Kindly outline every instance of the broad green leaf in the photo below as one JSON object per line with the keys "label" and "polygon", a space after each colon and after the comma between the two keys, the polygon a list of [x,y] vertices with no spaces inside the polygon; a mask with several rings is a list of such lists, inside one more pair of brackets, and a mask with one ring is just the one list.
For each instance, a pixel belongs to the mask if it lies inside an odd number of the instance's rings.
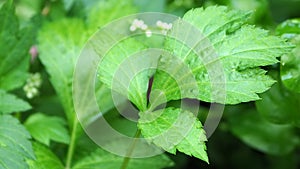
{"label": "broad green leaf", "polygon": [[56,91],[61,101],[63,106],[70,126],[72,126],[74,119],[75,114],[73,106],[72,97],[72,88],[73,74],[77,59],[83,46],[87,39],[87,35],[83,21],[78,19],[63,19],[58,21],[46,24],[40,31],[38,37],[38,46],[40,54],[40,59],[50,75],[50,80]]}
{"label": "broad green leaf", "polygon": [[300,105],[300,94],[292,92],[284,87],[284,86],[280,80],[270,89],[270,90],[260,95],[262,99],[257,101],[256,100],[256,105],[257,109],[261,114],[264,117],[271,122],[277,124],[292,124],[296,126],[300,126],[300,115],[299,111]]}
{"label": "broad green leaf", "polygon": [[51,116],[47,116],[43,114],[39,113],[30,116],[26,121],[24,125],[31,134],[34,139],[48,146],[50,145],[50,140],[63,143],[68,144],[70,140],[69,134],[66,128],[66,123],[64,119],[59,117]]}
{"label": "broad green leaf", "polygon": [[[97,168],[106,169],[115,169],[120,168],[123,162],[124,158],[119,156],[114,155],[99,148],[98,148],[89,156],[78,161],[72,168],[75,169],[99,169]],[[164,154],[156,156],[147,158],[134,159],[130,159],[127,169],[141,169],[139,168],[148,169],[159,169],[173,166],[173,162],[165,155]]]}
{"label": "broad green leaf", "polygon": [[101,27],[110,22],[121,17],[129,15],[137,12],[137,10],[133,5],[132,0],[124,0],[120,1],[116,0],[112,0],[108,1],[101,1],[92,8],[89,13],[87,22],[90,29],[92,33]]}
{"label": "broad green leaf", "polygon": [[203,130],[201,122],[190,112],[175,108],[170,107],[163,110],[158,110],[154,112],[150,112],[140,113],[140,118],[138,122],[138,128],[141,129],[142,135],[151,142],[165,150],[171,153],[175,154],[177,150],[184,153],[198,158],[207,162],[208,162],[208,157],[206,151],[206,147],[205,142],[206,141],[205,131]]}
{"label": "broad green leaf", "polygon": [[26,80],[27,76],[27,72],[29,65],[29,60],[30,58],[28,52],[31,45],[33,41],[31,29],[26,27],[20,30],[18,20],[15,14],[14,9],[15,11],[14,5],[12,0],[8,0],[2,7],[0,10],[0,52],[1,50],[0,58],[0,88],[7,90],[11,90],[19,87],[23,85]]}
{"label": "broad green leaf", "polygon": [[142,69],[151,65],[155,65],[153,57],[152,58],[146,54],[139,53],[139,55],[134,55],[135,53],[145,49],[145,46],[134,39],[129,38],[120,42],[110,49],[108,53],[104,56],[100,63],[98,72],[100,80],[110,88],[115,91],[126,96],[141,110],[145,111],[147,108],[147,98],[148,82],[153,73],[153,70],[144,70]]}
{"label": "broad green leaf", "polygon": [[296,92],[300,93],[300,19],[292,19],[284,22],[277,27],[276,32],[283,37],[289,40],[296,45],[296,48],[291,52],[281,57],[281,79],[284,85],[289,89]]}
{"label": "broad green leaf", "polygon": [[236,109],[239,111],[234,114],[228,118],[228,122],[229,128],[233,134],[242,140],[246,144],[251,147],[268,154],[277,155],[284,155],[289,153],[294,150],[299,142],[299,138],[295,133],[293,127],[289,125],[279,125],[271,123],[262,118],[255,109],[244,110],[243,112],[240,112],[241,109]]}
{"label": "broad green leaf", "polygon": [[55,154],[47,147],[38,143],[33,143],[33,149],[35,153],[36,157],[36,159],[34,160],[27,160],[27,164],[28,164],[30,169],[50,169],[48,168],[57,169],[64,169],[64,167],[61,162]]}
{"label": "broad green leaf", "polygon": [[14,95],[7,93],[4,91],[0,89],[0,113],[5,113],[3,114],[9,113],[25,111],[31,109],[31,106],[26,102],[18,98]]}
{"label": "broad green leaf", "polygon": [[27,169],[28,167],[25,161],[25,159],[35,159],[34,153],[33,152],[31,142],[27,139],[30,139],[30,135],[25,129],[19,122],[18,120],[9,115],[3,115],[1,116],[0,117],[0,168],[11,169]]}
{"label": "broad green leaf", "polygon": [[[234,10],[229,10],[225,7],[212,6],[205,9],[201,8],[192,9],[185,14],[182,20],[176,21],[168,35],[178,38],[167,38],[165,47],[175,56],[170,58],[163,56],[160,61],[161,67],[171,67],[171,75],[182,74],[182,68],[187,67],[190,71],[197,82],[199,94],[190,91],[192,81],[187,79],[187,75],[174,79],[159,71],[155,74],[153,88],[161,90],[165,93],[167,100],[175,100],[185,97],[198,99],[209,102],[216,102],[230,104],[235,104],[259,99],[257,93],[261,93],[267,90],[275,81],[265,74],[266,72],[258,66],[271,65],[279,61],[275,58],[290,51],[292,46],[288,44],[281,38],[274,36],[269,36],[267,31],[246,24],[250,14]],[[176,58],[183,62],[182,66],[175,63]],[[200,34],[195,33],[195,28],[197,28]],[[194,27],[189,26],[186,22],[191,23]],[[176,84],[183,84],[176,86]]]}

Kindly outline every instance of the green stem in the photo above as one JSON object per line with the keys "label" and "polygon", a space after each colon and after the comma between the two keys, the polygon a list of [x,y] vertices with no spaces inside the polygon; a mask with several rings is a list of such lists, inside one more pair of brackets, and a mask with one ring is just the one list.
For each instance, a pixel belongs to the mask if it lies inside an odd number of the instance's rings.
{"label": "green stem", "polygon": [[78,121],[76,117],[74,117],[74,121],[72,130],[70,144],[68,150],[66,163],[66,167],[64,168],[69,169],[71,168],[72,160],[74,152],[76,138],[76,134],[77,130]]}
{"label": "green stem", "polygon": [[122,164],[122,165],[120,169],[126,169],[128,165],[131,158],[130,157],[132,154],[136,144],[138,140],[137,138],[139,138],[141,134],[141,130],[139,128],[136,132],[135,137],[134,135],[134,140],[130,146],[129,149],[126,154],[126,158],[125,156]]}

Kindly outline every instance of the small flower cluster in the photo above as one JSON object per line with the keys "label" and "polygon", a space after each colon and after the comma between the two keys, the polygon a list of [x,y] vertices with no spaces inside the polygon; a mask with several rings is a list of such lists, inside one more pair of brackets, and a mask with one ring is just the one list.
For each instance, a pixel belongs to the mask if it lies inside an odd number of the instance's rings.
{"label": "small flower cluster", "polygon": [[38,88],[39,89],[42,83],[42,79],[40,73],[33,73],[35,74],[30,74],[30,77],[27,79],[26,84],[23,88],[24,92],[25,91],[27,98],[31,99],[39,94]]}
{"label": "small flower cluster", "polygon": [[130,31],[133,32],[137,30],[138,29],[143,30],[141,31],[145,31],[145,35],[148,37],[151,37],[152,35],[152,33],[150,29],[148,29],[148,25],[145,24],[143,20],[135,19],[132,23],[130,27]]}
{"label": "small flower cluster", "polygon": [[161,29],[161,32],[165,35],[168,33],[166,32],[172,28],[172,23],[169,23],[163,22],[159,20],[156,22],[156,26]]}
{"label": "small flower cluster", "polygon": [[[135,19],[132,23],[129,29],[132,33],[133,32],[139,29],[145,32],[145,34],[147,37],[151,37],[152,36],[152,32],[149,28],[147,24],[145,24],[143,20]],[[163,22],[159,20],[156,23],[157,28],[159,28],[164,35],[166,35],[168,30],[170,30],[172,27],[172,23],[169,23]]]}

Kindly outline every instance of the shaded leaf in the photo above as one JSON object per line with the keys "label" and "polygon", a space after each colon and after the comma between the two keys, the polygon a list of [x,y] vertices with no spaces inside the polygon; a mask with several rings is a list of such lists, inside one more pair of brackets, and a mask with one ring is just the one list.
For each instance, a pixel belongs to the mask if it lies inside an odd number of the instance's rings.
{"label": "shaded leaf", "polygon": [[[120,168],[123,162],[123,157],[117,156],[98,148],[98,149],[93,152],[90,156],[84,158],[80,161],[77,162],[73,167],[73,169],[96,169],[100,168],[105,169],[113,169]],[[164,154],[156,156],[147,158],[134,159],[130,159],[127,169],[136,169],[140,168],[147,169],[159,169],[173,166],[173,162],[165,155]]]}
{"label": "shaded leaf", "polygon": [[39,113],[37,113],[32,115],[26,120],[25,125],[27,129],[31,134],[34,139],[48,146],[50,145],[50,140],[51,140],[62,143],[68,144],[70,140],[69,134],[66,128],[66,123],[64,119],[59,117],[51,116],[47,116],[43,114]]}
{"label": "shaded leaf", "polygon": [[26,27],[20,30],[19,25],[18,19],[15,14],[15,10],[14,5],[12,0],[8,0],[2,7],[0,11],[0,52],[1,50],[0,59],[0,88],[7,90],[11,90],[19,87],[23,85],[26,80],[27,76],[27,71],[29,67],[29,60],[30,58],[28,53],[33,41],[33,37],[32,28]]}
{"label": "shaded leaf", "polygon": [[25,161],[25,159],[35,159],[34,153],[33,152],[31,142],[27,139],[30,139],[30,135],[25,129],[19,122],[19,121],[11,116],[7,115],[4,115],[0,116],[0,168],[11,169],[27,169],[28,167]]}
{"label": "shaded leaf", "polygon": [[283,37],[289,40],[296,45],[296,48],[291,52],[281,57],[281,69],[280,71],[281,75],[281,79],[284,85],[289,89],[296,92],[300,93],[300,19],[292,19],[284,22],[277,27],[276,32]]}
{"label": "shaded leaf", "polygon": [[61,162],[55,154],[48,148],[38,143],[33,143],[33,148],[36,156],[36,160],[27,160],[27,162],[29,166],[30,169],[50,169],[48,168],[57,169],[64,169],[64,167]]}
{"label": "shaded leaf", "polygon": [[[299,111],[300,105],[300,94],[292,92],[285,87],[280,80],[279,80],[270,90],[260,95],[262,99],[255,102],[256,104],[257,109],[261,114],[264,117],[271,122],[277,124],[291,124],[296,126],[300,126],[300,115]],[[281,77],[277,77],[278,80]],[[278,76],[280,75],[275,75]]]}
{"label": "shaded leaf", "polygon": [[267,121],[261,117],[255,109],[250,109],[245,111],[241,113],[239,108],[238,114],[231,116],[228,120],[229,128],[234,135],[242,140],[246,144],[251,147],[268,154],[277,155],[284,155],[289,153],[294,150],[298,143],[299,143],[299,139],[293,130],[293,127],[289,125],[281,125],[273,124]]}
{"label": "shaded leaf", "polygon": [[4,91],[0,89],[0,113],[4,113],[4,114],[16,112],[20,112],[25,111],[31,109],[31,106],[26,102],[18,98],[14,95],[7,93]]}

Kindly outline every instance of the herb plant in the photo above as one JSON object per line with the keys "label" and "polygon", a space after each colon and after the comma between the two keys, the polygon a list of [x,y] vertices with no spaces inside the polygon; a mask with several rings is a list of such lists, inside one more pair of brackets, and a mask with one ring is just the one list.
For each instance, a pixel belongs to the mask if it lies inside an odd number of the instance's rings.
{"label": "herb plant", "polygon": [[[275,27],[269,15],[262,14],[267,8],[267,0],[256,6],[259,12],[240,9],[235,0],[221,1],[207,1],[200,4],[192,0],[183,1],[178,7],[179,1],[153,1],[150,6],[147,1],[116,0],[104,1],[68,0],[61,1],[35,0],[30,3],[25,0],[16,1],[8,0],[0,5],[0,168],[11,169],[43,168],[66,169],[90,169],[97,168],[110,169],[161,168],[210,167],[239,168],[238,163],[227,162],[226,157],[233,147],[237,145],[238,149],[237,154],[256,161],[256,151],[268,154],[268,167],[271,168],[280,163],[279,167],[297,168],[300,164],[295,160],[287,163],[285,159],[296,158],[300,141],[299,136],[300,116],[299,112],[300,98],[300,19],[288,19]],[[92,48],[100,59],[96,72],[94,94],[101,112],[86,115],[84,124],[81,115],[76,114],[76,104],[74,79],[78,62],[89,45],[95,42],[90,37],[100,30],[121,17],[140,12],[155,10],[159,12],[168,12],[181,16],[171,23],[156,22],[158,28],[165,36],[156,36],[146,23],[141,24],[140,18],[132,18],[133,23],[126,23],[128,33],[139,32],[139,36],[132,36],[117,43],[104,55],[99,52],[103,41],[97,44]],[[98,145],[90,138],[85,125],[93,124],[92,119],[100,115],[117,131],[134,139],[124,157],[119,156]],[[224,116],[210,142],[205,124],[210,113],[209,108],[213,105],[225,105]],[[147,144],[162,152],[155,155],[142,158],[131,157],[135,149],[139,149],[138,142],[139,137],[145,139]],[[119,115],[118,107],[128,102],[137,112],[129,112],[138,119],[135,123]],[[129,61],[135,53],[152,48],[154,46],[165,51],[151,59],[139,55],[134,62]],[[122,76],[144,65],[152,67],[139,72],[131,78],[116,76],[119,70]],[[227,145],[230,141],[239,143],[229,148],[225,146],[225,155],[221,156],[223,160],[217,159],[223,147],[218,150],[222,138]],[[86,113],[92,106],[84,103],[79,109]],[[117,140],[110,140],[108,144],[119,147],[121,143]],[[114,104],[114,93],[124,99]],[[78,101],[86,101],[90,100],[83,94]],[[190,43],[184,43],[171,36],[180,37]],[[256,162],[257,168],[265,167],[263,162]],[[279,155],[283,157],[279,163],[276,159]],[[119,69],[124,63],[127,69]],[[194,35],[195,39],[185,39]],[[87,90],[79,88],[83,93]]]}

